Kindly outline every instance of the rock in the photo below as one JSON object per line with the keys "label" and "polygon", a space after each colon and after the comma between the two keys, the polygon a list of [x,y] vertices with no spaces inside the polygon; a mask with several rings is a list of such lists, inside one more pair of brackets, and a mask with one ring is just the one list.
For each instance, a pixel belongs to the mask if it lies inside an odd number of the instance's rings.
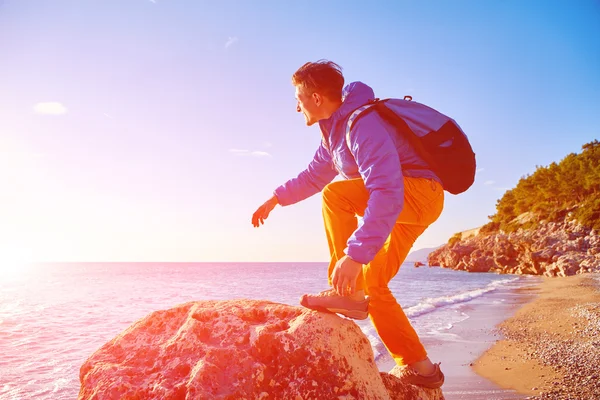
{"label": "rock", "polygon": [[547,263],[551,261],[556,251],[552,248],[544,248],[544,249],[537,251],[531,253],[531,257],[534,262],[539,263]]}
{"label": "rock", "polygon": [[536,228],[526,229],[520,228],[515,232],[508,234],[500,232],[470,236],[456,243],[451,247],[445,245],[429,254],[428,265],[475,272],[493,272],[509,274],[520,274],[541,275],[551,277],[572,275],[593,272],[600,272],[600,232],[580,225],[571,219],[560,222],[540,222]]}
{"label": "rock", "polygon": [[444,399],[441,390],[424,389],[403,383],[398,372],[380,373],[375,363],[370,342],[355,323],[332,314],[319,313],[301,308],[266,301],[232,300],[228,301],[202,301],[186,303],[167,310],[157,311],[138,321],[94,353],[81,367],[79,400],[131,398],[148,399],[398,399]]}

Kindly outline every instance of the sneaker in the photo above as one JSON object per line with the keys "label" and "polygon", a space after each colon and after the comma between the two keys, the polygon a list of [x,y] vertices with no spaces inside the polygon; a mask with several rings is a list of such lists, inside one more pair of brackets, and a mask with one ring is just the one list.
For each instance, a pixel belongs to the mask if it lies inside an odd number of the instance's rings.
{"label": "sneaker", "polygon": [[335,289],[329,289],[315,295],[311,294],[306,294],[301,297],[300,304],[305,307],[313,310],[331,313],[337,313],[353,319],[363,320],[368,318],[368,311],[369,299],[368,297],[361,301],[352,300],[349,296],[342,296],[338,295]]}
{"label": "sneaker", "polygon": [[406,368],[406,372],[403,374],[401,379],[405,382],[417,386],[434,389],[439,388],[443,385],[445,377],[440,368],[440,363],[434,364],[435,370],[431,375],[422,375],[418,373],[409,367]]}

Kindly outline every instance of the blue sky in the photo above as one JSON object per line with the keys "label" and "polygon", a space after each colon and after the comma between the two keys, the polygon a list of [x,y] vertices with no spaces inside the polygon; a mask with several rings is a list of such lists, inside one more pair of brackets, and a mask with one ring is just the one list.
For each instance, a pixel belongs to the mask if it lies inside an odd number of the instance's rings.
{"label": "blue sky", "polygon": [[128,0],[124,1],[56,1],[0,0],[0,195],[5,206],[0,209],[0,253],[11,261],[325,261],[328,257],[318,195],[294,206],[276,208],[263,227],[255,230],[250,223],[252,213],[278,185],[305,169],[321,139],[318,126],[306,127],[302,116],[296,112],[291,74],[305,62],[326,58],[341,64],[347,83],[359,80],[371,86],[379,98],[410,96],[454,118],[467,134],[476,153],[479,168],[475,184],[467,193],[447,197],[444,213],[419,239],[413,249],[440,245],[456,232],[484,225],[495,211],[496,201],[522,177],[600,137],[600,3],[596,1],[434,1],[348,2]]}

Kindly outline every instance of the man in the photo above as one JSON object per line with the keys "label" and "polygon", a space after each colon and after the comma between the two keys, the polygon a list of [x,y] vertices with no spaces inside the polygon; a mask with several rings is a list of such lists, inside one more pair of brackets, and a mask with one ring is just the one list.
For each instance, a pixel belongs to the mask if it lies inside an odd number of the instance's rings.
{"label": "man", "polygon": [[[347,137],[346,130],[348,117],[356,109],[374,100],[374,94],[371,88],[360,82],[353,82],[344,88],[344,79],[339,66],[329,61],[307,62],[292,75],[292,82],[296,89],[297,111],[303,113],[308,126],[319,123],[322,134],[322,142],[307,169],[275,190],[274,195],[253,213],[252,222],[255,227],[261,226],[277,204],[284,206],[296,203],[322,191],[323,201],[322,210],[331,257],[327,278],[332,289],[318,294],[307,294],[301,297],[301,305],[311,309],[338,313],[354,319],[365,319],[369,316],[381,339],[397,364],[408,366],[405,378],[409,383],[432,388],[440,387],[445,379],[438,365],[432,363],[411,324],[389,289],[387,284],[396,274],[416,239],[438,218],[443,208],[444,192],[439,179],[426,165],[405,139],[375,113],[371,113],[358,120]],[[422,167],[403,170],[402,165]],[[339,173],[344,179],[331,182]],[[357,215],[363,218],[358,224]]]}

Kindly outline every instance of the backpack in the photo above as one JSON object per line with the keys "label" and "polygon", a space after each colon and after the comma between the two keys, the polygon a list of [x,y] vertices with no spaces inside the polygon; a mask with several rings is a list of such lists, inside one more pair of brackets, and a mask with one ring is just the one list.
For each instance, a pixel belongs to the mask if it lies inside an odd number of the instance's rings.
{"label": "backpack", "polygon": [[474,182],[476,166],[475,155],[466,135],[454,120],[435,110],[425,105],[412,101],[412,97],[406,95],[404,99],[377,99],[353,111],[348,118],[346,133],[347,144],[350,148],[350,134],[352,126],[361,118],[372,112],[377,112],[382,119],[394,127],[398,133],[408,139],[411,145],[423,159],[429,167],[403,164],[403,169],[407,170],[422,169],[430,169],[440,178],[444,190],[453,194],[459,194],[465,192]]}

